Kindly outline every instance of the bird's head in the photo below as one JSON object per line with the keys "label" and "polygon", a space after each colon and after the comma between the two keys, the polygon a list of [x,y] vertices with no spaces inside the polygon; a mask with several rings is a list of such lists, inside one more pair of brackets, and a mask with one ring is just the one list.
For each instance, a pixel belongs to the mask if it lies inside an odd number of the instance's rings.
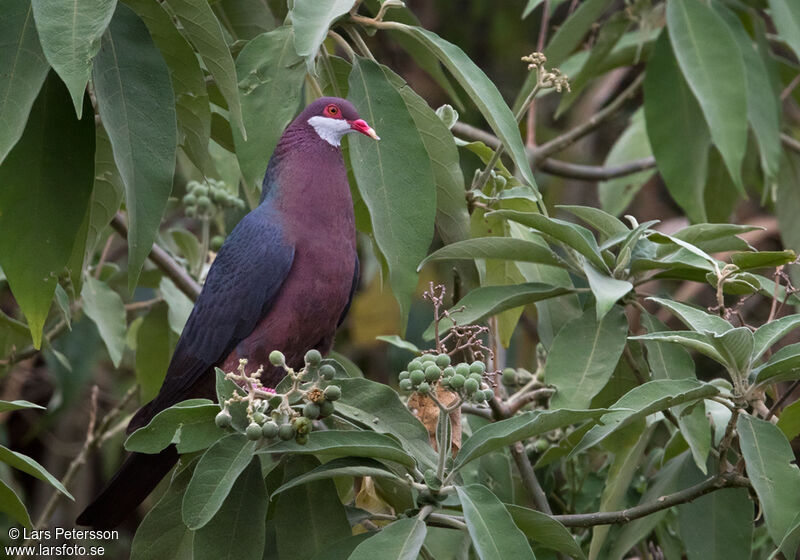
{"label": "bird's head", "polygon": [[334,146],[339,146],[344,135],[353,132],[361,133],[376,140],[380,139],[373,128],[365,121],[359,117],[357,110],[350,102],[342,98],[330,97],[323,97],[315,101],[306,108],[297,119],[306,122],[310,125],[319,137]]}

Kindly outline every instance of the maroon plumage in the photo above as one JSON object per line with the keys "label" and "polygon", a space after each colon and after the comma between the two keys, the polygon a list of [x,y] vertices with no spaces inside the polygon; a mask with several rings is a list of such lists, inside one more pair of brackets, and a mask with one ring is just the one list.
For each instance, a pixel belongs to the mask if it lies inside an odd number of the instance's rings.
{"label": "maroon plumage", "polygon": [[[205,284],[182,333],[158,396],[135,415],[128,428],[129,432],[147,424],[159,411],[190,397],[214,398],[214,365],[233,372],[243,357],[248,360],[247,371],[266,366],[261,382],[274,387],[284,374],[269,364],[267,357],[272,350],[282,350],[290,367],[301,368],[305,352],[313,347],[326,354],[332,347],[335,331],[347,312],[358,277],[353,207],[345,168],[338,142],[346,132],[359,132],[377,139],[375,134],[346,99],[322,98],[309,105],[286,129],[272,155],[264,179],[260,205],[244,217],[228,237],[210,269]],[[116,526],[139,505],[177,461],[177,454],[172,445],[157,455],[131,454],[100,496],[78,517],[77,524],[106,528]]]}

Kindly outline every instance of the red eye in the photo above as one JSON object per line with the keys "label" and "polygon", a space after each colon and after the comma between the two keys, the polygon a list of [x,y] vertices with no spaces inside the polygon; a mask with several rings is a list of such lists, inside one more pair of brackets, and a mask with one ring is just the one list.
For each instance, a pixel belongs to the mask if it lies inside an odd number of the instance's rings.
{"label": "red eye", "polygon": [[325,116],[332,118],[342,119],[341,111],[337,105],[333,104],[330,104],[325,107],[324,112]]}

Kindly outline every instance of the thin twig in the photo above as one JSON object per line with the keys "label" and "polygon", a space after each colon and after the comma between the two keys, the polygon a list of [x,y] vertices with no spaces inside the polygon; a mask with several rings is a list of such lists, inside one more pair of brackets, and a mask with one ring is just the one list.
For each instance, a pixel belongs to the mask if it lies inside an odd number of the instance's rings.
{"label": "thin twig", "polygon": [[659,497],[655,501],[618,511],[582,514],[556,515],[551,517],[567,527],[590,527],[598,525],[617,524],[627,523],[634,520],[677,505],[689,502],[708,493],[727,487],[749,487],[750,483],[748,479],[734,472],[728,472],[711,478],[675,493]]}
{"label": "thin twig", "polygon": [[332,38],[342,49],[347,55],[351,62],[355,57],[355,52],[342,36],[334,31],[330,30],[328,32],[328,36]]}
{"label": "thin twig", "polygon": [[[189,274],[186,270],[182,267],[162,248],[154,243],[148,258],[168,277],[169,277],[178,288],[193,301],[196,300],[200,292],[201,287]],[[124,218],[121,213],[117,213],[111,221],[111,225],[120,236],[127,239],[128,233],[128,229]]]}
{"label": "thin twig", "polygon": [[538,510],[552,516],[552,511],[547,500],[546,494],[539,483],[532,466],[525,452],[523,444],[519,441],[510,446],[511,453],[522,479],[523,484],[533,500],[534,504]]}
{"label": "thin twig", "polygon": [[782,143],[788,148],[800,154],[800,142],[792,137],[784,133],[781,133],[780,138]]}
{"label": "thin twig", "polygon": [[775,413],[786,401],[800,384],[800,380],[795,380],[783,394],[780,398],[776,400],[774,404],[769,409],[764,419],[769,420]]}

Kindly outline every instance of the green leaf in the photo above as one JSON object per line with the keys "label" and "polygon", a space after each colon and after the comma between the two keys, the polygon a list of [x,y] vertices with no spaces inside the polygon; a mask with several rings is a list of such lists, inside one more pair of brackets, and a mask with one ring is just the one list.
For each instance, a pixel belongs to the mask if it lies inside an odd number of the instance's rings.
{"label": "green leaf", "polygon": [[511,515],[516,526],[525,534],[528,539],[541,546],[567,554],[574,558],[585,559],[584,553],[566,527],[549,515],[544,513],[517,505],[505,504],[506,508]]}
{"label": "green leaf", "polygon": [[0,400],[0,412],[4,412],[17,410],[24,409],[36,408],[37,409],[46,410],[46,408],[37,404],[24,400],[18,400],[10,401]]}
{"label": "green leaf", "polygon": [[499,139],[503,142],[522,177],[532,188],[537,189],[535,181],[527,159],[525,148],[518,130],[516,119],[494,84],[472,60],[457,46],[443,39],[434,33],[419,27],[404,26],[403,31],[420,39],[453,75],[468,94]]}
{"label": "green leaf", "polygon": [[145,23],[154,42],[159,49],[169,69],[174,94],[178,129],[178,141],[192,162],[205,174],[210,173],[209,144],[211,124],[211,111],[204,73],[198,58],[188,41],[183,37],[165,8],[165,4],[148,0],[126,0],[127,4],[135,11]]}
{"label": "green leaf", "polygon": [[564,210],[571,213],[590,225],[603,235],[606,239],[614,237],[619,235],[626,234],[631,230],[619,219],[603,210],[588,206],[566,205],[556,205],[556,208]]}
{"label": "green leaf", "polygon": [[785,250],[783,251],[770,251],[748,252],[735,253],[730,256],[731,262],[743,270],[762,268],[773,268],[793,262],[797,258],[797,254],[792,250]]}
{"label": "green leaf", "polygon": [[797,400],[785,408],[780,412],[780,416],[777,423],[778,428],[781,430],[789,441],[794,440],[800,433],[800,400]]}
{"label": "green leaf", "polygon": [[315,431],[310,435],[307,443],[302,445],[292,441],[282,441],[259,449],[256,453],[263,454],[283,453],[304,454],[316,454],[323,453],[328,457],[364,457],[394,461],[412,468],[416,465],[415,459],[404,451],[402,446],[395,439],[383,434],[367,431],[345,430],[330,430],[326,431]]}
{"label": "green leaf", "polygon": [[14,232],[14,235],[0,235],[0,262],[11,290],[27,320],[35,347],[40,348],[42,329],[50,308],[58,278],[69,260],[89,202],[94,174],[94,119],[88,96],[83,100],[87,107],[85,118],[76,121],[67,90],[55,74],[50,74],[34,104],[23,135],[0,166],[0,232]]}
{"label": "green leaf", "polygon": [[690,88],[697,99],[710,129],[712,140],[721,153],[731,178],[744,195],[741,173],[741,166],[746,148],[747,136],[747,108],[745,70],[740,52],[732,33],[727,26],[707,4],[693,0],[673,0],[667,3],[667,27],[676,58]]}
{"label": "green leaf", "polygon": [[69,2],[58,0],[32,0],[32,6],[42,50],[50,64],[66,85],[70,93],[78,118],[82,117],[84,93],[92,70],[92,60],[100,48],[100,38],[108,26],[115,11],[116,0],[76,0]]}
{"label": "green leaf", "polygon": [[241,560],[261,560],[264,554],[265,534],[265,521],[269,499],[260,463],[257,459],[253,459],[239,476],[216,514],[209,522],[196,532],[194,543],[194,560],[217,560],[227,558]]}
{"label": "green leaf", "polygon": [[608,268],[601,255],[595,239],[589,230],[581,226],[554,218],[550,218],[537,213],[523,212],[511,210],[501,210],[488,214],[491,216],[509,219],[535,229],[549,237],[564,243],[585,257],[595,266],[603,271],[609,272]]}
{"label": "green leaf", "polygon": [[629,282],[625,280],[620,280],[604,274],[596,270],[593,266],[588,263],[584,263],[583,269],[585,273],[591,289],[596,301],[596,314],[598,321],[602,320],[615,304],[619,300],[627,294],[633,289],[633,285]]}
{"label": "green leaf", "polygon": [[688,348],[698,351],[711,358],[723,365],[727,365],[725,358],[719,352],[715,347],[711,340],[711,335],[692,331],[664,331],[629,337],[630,340],[654,341],[662,343],[676,343]]}
{"label": "green leaf", "polygon": [[414,353],[420,353],[419,349],[416,345],[401,338],[397,335],[382,335],[376,337],[375,336],[376,340],[380,340],[388,343],[396,347],[401,349],[410,351]]}
{"label": "green leaf", "polygon": [[184,327],[193,308],[193,302],[185,293],[178,289],[172,281],[168,277],[164,276],[159,283],[159,290],[168,306],[168,320],[170,327],[174,333],[180,335]]}
{"label": "green leaf", "polygon": [[[277,545],[277,558],[284,560],[305,560],[327,549],[334,543],[351,535],[351,528],[333,482],[329,480],[317,480],[288,490],[278,495],[273,517],[276,521]],[[289,455],[285,462],[283,482],[285,483],[319,466],[319,461],[309,456],[301,456]]]}
{"label": "green leaf", "polygon": [[478,557],[482,560],[496,560],[501,558],[526,559],[535,559],[526,537],[514,523],[511,515],[499,499],[484,486],[479,484],[473,484],[464,487],[458,486],[456,488],[462,507],[469,534]]}
{"label": "green leaf", "polygon": [[406,482],[379,462],[369,458],[359,458],[346,456],[341,458],[332,460],[312,470],[293,479],[277,488],[270,497],[271,500],[278,494],[292,488],[312,481],[344,476],[362,477],[369,476],[378,478],[385,477],[396,479],[402,483]]}
{"label": "green leaf", "polygon": [[707,221],[703,193],[706,181],[708,153],[710,142],[710,134],[699,105],[680,72],[666,32],[662,32],[655,44],[647,65],[647,71],[643,87],[644,95],[644,110],[647,134],[657,166],[670,194],[694,223]]}
{"label": "green leaf", "polygon": [[767,362],[753,370],[755,377],[757,383],[773,383],[792,379],[796,378],[800,369],[800,343],[795,343],[783,347],[773,354]]}
{"label": "green leaf", "polygon": [[[662,344],[655,342],[644,342],[647,353],[647,360],[654,378],[659,379],[672,379],[695,378],[695,365],[688,352],[679,346]],[[642,322],[649,333],[663,332],[670,330],[653,315],[642,313]]]}
{"label": "green leaf", "polygon": [[[689,560],[749,560],[751,555],[753,532],[753,505],[746,488],[722,488],[677,507],[680,536],[685,545]],[[694,465],[689,464],[685,467],[681,482],[683,488],[702,482],[705,478]]]}
{"label": "green leaf", "polygon": [[800,60],[800,6],[791,0],[769,0],[769,5],[771,12],[771,18],[778,30],[780,39],[788,44]]}
{"label": "green leaf", "polygon": [[72,496],[60,482],[48,472],[45,468],[32,458],[20,453],[11,450],[4,446],[0,445],[0,462],[4,463],[13,468],[26,473],[38,479],[48,483],[71,500],[75,500]]}
{"label": "green leaf", "polygon": [[308,72],[314,72],[314,59],[326,37],[329,29],[335,20],[349,12],[353,5],[352,0],[295,0],[291,13],[292,26],[296,29],[294,36],[294,48],[299,56],[307,59]]}
{"label": "green leaf", "polygon": [[136,344],[135,367],[137,380],[140,386],[140,398],[143,405],[157,395],[165,377],[177,338],[173,335],[169,326],[167,304],[159,303],[151,308],[145,317],[136,334]]}
{"label": "green leaf", "polygon": [[[741,53],[745,70],[746,84],[747,116],[759,145],[762,168],[768,181],[774,181],[779,171],[781,155],[780,130],[780,113],[779,96],[769,90],[770,78],[764,61],[759,54],[742,23],[733,11],[719,1],[710,5],[723,19],[732,33]],[[798,12],[798,25],[800,25],[800,12]]]}
{"label": "green leaf", "polygon": [[[612,167],[629,163],[635,160],[642,159],[653,155],[645,124],[644,111],[640,110],[634,113],[628,127],[617,139],[606,157],[604,167]],[[610,214],[619,215],[628,207],[642,187],[648,182],[655,172],[652,168],[601,182],[598,185],[598,195],[601,207]]]}
{"label": "green leaf", "polygon": [[231,115],[231,119],[239,128],[245,139],[247,138],[238,94],[236,70],[232,56],[225,41],[222,28],[207,0],[166,0],[167,4],[180,23],[183,34],[200,56],[220,93],[227,103]]}
{"label": "green leaf", "polygon": [[104,34],[101,48],[94,65],[93,81],[99,112],[111,142],[115,161],[125,186],[129,233],[128,287],[135,286],[141,269],[155,239],[172,186],[177,136],[175,102],[168,69],[163,59],[153,43],[146,27],[131,9],[120,3],[108,31]]}
{"label": "green leaf", "polygon": [[423,259],[416,270],[420,270],[427,262],[440,260],[475,259],[498,259],[531,262],[556,266],[561,266],[563,262],[555,253],[548,248],[536,243],[521,239],[502,237],[482,237],[473,239],[468,239],[446,245]]}
{"label": "green leaf", "polygon": [[31,3],[27,0],[10,0],[3,5],[3,17],[0,21],[0,76],[4,77],[0,85],[0,164],[23,133],[31,108],[47,75],[49,67],[41,48],[34,21]]}
{"label": "green leaf", "polygon": [[733,224],[700,223],[688,226],[675,233],[672,238],[690,243],[706,252],[713,252],[754,250],[747,242],[736,236],[761,229],[757,226]]}
{"label": "green leaf", "polygon": [[357,546],[347,560],[373,560],[377,558],[389,560],[416,560],[424,542],[427,530],[425,522],[417,517],[412,517],[395,521],[383,528],[378,532]]}
{"label": "green leaf", "polygon": [[177,473],[172,480],[166,492],[151,510],[147,513],[137,529],[131,548],[131,560],[159,560],[163,558],[169,558],[177,560],[193,560],[193,544],[195,533],[184,525],[181,515],[181,505],[185,491],[194,471],[187,467]]}
{"label": "green leaf", "polygon": [[84,281],[81,296],[85,313],[96,325],[114,366],[118,367],[121,361],[126,344],[126,335],[127,327],[125,307],[120,296],[105,283],[88,274]]}
{"label": "green leaf", "polygon": [[375,128],[382,137],[378,142],[366,137],[350,138],[348,144],[351,163],[359,191],[369,210],[376,242],[388,265],[390,283],[401,310],[401,325],[405,326],[410,306],[410,299],[417,286],[417,275],[414,268],[425,255],[433,237],[436,191],[433,174],[424,145],[402,97],[387,79],[380,66],[366,59],[356,58],[349,80],[349,95],[361,116]]}
{"label": "green leaf", "polygon": [[214,421],[216,414],[220,412],[220,406],[205,399],[194,399],[180,403],[158,413],[145,427],[140,428],[130,435],[125,442],[125,450],[153,454],[161,451],[171,444],[176,444],[178,453],[191,453],[208,447],[227,433],[217,427]]}
{"label": "green leaf", "polygon": [[238,477],[246,468],[252,459],[255,443],[249,440],[242,434],[234,433],[219,440],[202,455],[184,495],[182,505],[182,518],[185,525],[191,529],[196,530],[207,524],[219,510]]}
{"label": "green leaf", "polygon": [[663,411],[680,404],[694,402],[718,394],[719,390],[715,386],[692,379],[665,379],[651,381],[635,387],[615,402],[611,411],[600,419],[601,424],[593,427],[572,451],[571,455],[577,454],[599,443],[612,434],[636,421],[656,412]]}
{"label": "green leaf", "polygon": [[[463,311],[453,315],[459,325],[474,324],[508,309],[512,309],[565,294],[570,293],[570,289],[533,282],[500,286],[486,286],[472,290],[463,299],[459,300],[457,308],[465,307]],[[452,320],[445,319],[440,322],[440,333],[452,326]],[[422,335],[427,340],[433,338],[433,324]],[[449,310],[453,313],[454,309]]]}
{"label": "green leaf", "polygon": [[[437,209],[435,221],[436,229],[445,244],[449,244],[469,238],[469,217],[465,194],[464,180],[460,165],[458,151],[452,134],[442,120],[414,90],[399,76],[383,65],[382,70],[403,98],[422,139],[430,161],[436,186],[436,205]],[[474,267],[461,269],[462,282],[470,280],[465,277],[466,273],[474,274]],[[398,34],[397,37],[410,38],[408,35]],[[434,61],[438,69],[438,62]]]}
{"label": "green leaf", "polygon": [[89,221],[83,261],[89,263],[106,228],[120,207],[124,194],[124,185],[115,164],[111,143],[105,128],[101,125],[96,128],[96,144],[94,160],[94,184],[89,205]]}
{"label": "green leaf", "polygon": [[513,443],[566,426],[598,418],[608,411],[604,409],[582,410],[562,409],[555,410],[540,410],[521,413],[510,418],[485,425],[474,432],[464,443],[455,459],[453,469],[457,470],[470,461],[496,450],[501,449]]}
{"label": "green leaf", "polygon": [[[287,103],[287,101],[299,97],[305,74],[305,67],[294,49],[295,28],[284,26],[262,34],[247,43],[236,59],[236,68],[243,119],[248,126],[249,133],[245,141],[238,129],[234,128],[233,135],[240,168],[249,188],[259,187],[265,173],[269,159],[284,130],[294,117],[297,107],[297,103]],[[269,115],[268,120],[263,117]]]}
{"label": "green leaf", "polygon": [[783,433],[775,425],[746,414],[741,414],[738,419],[737,426],[742,454],[746,465],[748,477],[759,499],[768,531],[773,541],[778,545],[786,533],[792,527],[795,516],[800,509],[800,470],[793,463],[795,458],[790,445]]}
{"label": "green leaf", "polygon": [[722,334],[714,334],[709,336],[710,341],[725,360],[726,364],[741,376],[745,376],[749,373],[751,358],[754,347],[754,337],[752,331],[747,327],[738,327],[729,330]]}
{"label": "green leaf", "polygon": [[0,512],[2,512],[29,530],[33,528],[31,520],[27,510],[24,504],[17,495],[14,490],[10,487],[2,480],[0,480]]}
{"label": "green leaf", "polygon": [[800,209],[800,190],[796,188],[800,181],[800,155],[787,150],[782,159],[781,169],[778,179],[775,206],[775,214],[778,220],[778,228],[784,246],[800,252],[800,222],[796,218]]}
{"label": "green leaf", "polygon": [[702,332],[708,332],[716,334],[723,334],[729,330],[733,329],[733,326],[727,321],[718,316],[711,314],[696,307],[663,298],[651,297],[647,299],[656,303],[666,308],[682,321],[686,326],[695,331]]}
{"label": "green leaf", "polygon": [[345,417],[348,421],[379,433],[389,434],[401,442],[403,448],[419,462],[421,469],[436,467],[436,455],[431,446],[427,429],[409,410],[403,403],[396,392],[384,384],[361,378],[351,378],[349,379],[335,379],[332,383],[342,388],[342,397],[336,404],[336,414]]}
{"label": "green leaf", "polygon": [[588,408],[593,397],[598,394],[611,377],[624,348],[627,334],[627,320],[621,307],[614,307],[598,322],[596,311],[590,307],[581,316],[571,321],[560,330],[553,343],[545,365],[544,374],[547,383],[557,387],[557,392],[551,399],[551,408],[568,408],[581,409]]}
{"label": "green leaf", "polygon": [[[800,513],[798,513],[794,520],[790,529],[788,530],[778,546],[779,549],[783,554],[785,558],[790,558],[795,557],[800,541]],[[775,558],[776,554],[774,552],[771,558]]]}

